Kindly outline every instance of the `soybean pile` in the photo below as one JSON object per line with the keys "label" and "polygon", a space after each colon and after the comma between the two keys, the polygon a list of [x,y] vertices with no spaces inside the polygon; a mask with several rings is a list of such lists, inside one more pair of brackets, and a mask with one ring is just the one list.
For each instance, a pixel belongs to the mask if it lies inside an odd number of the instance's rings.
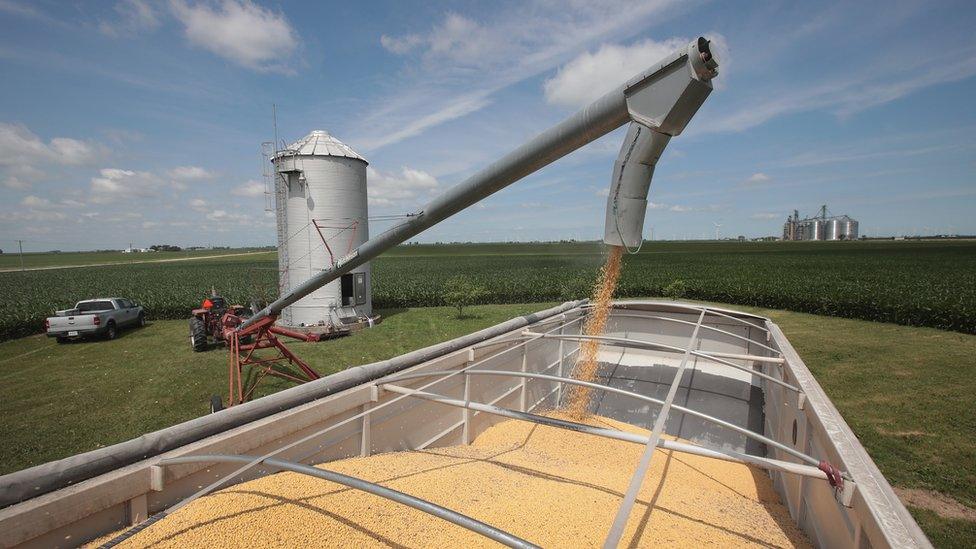
{"label": "soybean pile", "polygon": [[[626,256],[615,297],[669,296],[812,313],[976,333],[976,240],[952,241],[756,242],[647,242],[638,254]],[[577,299],[588,296],[603,261],[604,246],[596,241],[529,244],[402,245],[373,261],[373,299],[375,308],[400,308],[444,305],[443,288],[447,280],[460,276],[485,289],[478,303],[521,303]],[[185,319],[213,285],[232,302],[247,303],[253,293],[273,298],[277,293],[277,264],[273,253],[232,259],[0,273],[0,340],[41,332],[44,318],[55,309],[70,307],[76,300],[109,295],[133,298],[147,307],[150,319]]]}
{"label": "soybean pile", "polygon": [[[484,431],[471,445],[398,452],[324,463],[325,468],[364,479],[419,497],[472,517],[544,547],[601,547],[643,446],[525,422],[505,421]],[[492,541],[430,515],[378,497],[315,478],[289,473],[280,473],[234,486],[197,500],[123,542],[119,547],[177,548],[246,546],[262,547],[499,547]],[[740,464],[658,449],[622,539],[621,547],[812,547],[808,539],[795,525],[765,472]],[[592,415],[587,424],[647,435],[646,430]],[[118,534],[112,534],[91,544],[103,543]]]}

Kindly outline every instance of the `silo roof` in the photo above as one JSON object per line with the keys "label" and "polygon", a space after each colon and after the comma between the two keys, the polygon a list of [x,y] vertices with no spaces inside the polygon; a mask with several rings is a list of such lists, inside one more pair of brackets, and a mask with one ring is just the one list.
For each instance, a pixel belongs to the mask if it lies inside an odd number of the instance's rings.
{"label": "silo roof", "polygon": [[278,151],[276,156],[280,157],[285,156],[305,155],[312,156],[330,156],[351,158],[366,161],[366,159],[340,140],[323,130],[314,130],[304,137],[291,144],[285,149]]}

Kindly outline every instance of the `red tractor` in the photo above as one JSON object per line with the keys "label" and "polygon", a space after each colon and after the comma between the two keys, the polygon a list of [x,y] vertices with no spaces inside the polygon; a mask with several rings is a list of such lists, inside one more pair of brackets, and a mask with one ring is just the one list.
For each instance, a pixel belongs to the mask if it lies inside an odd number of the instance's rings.
{"label": "red tractor", "polygon": [[201,307],[193,310],[189,321],[190,343],[194,352],[201,352],[207,350],[211,344],[226,343],[225,332],[225,327],[236,327],[249,313],[248,309],[239,305],[232,305],[228,307],[224,298],[212,291],[211,296],[205,299]]}
{"label": "red tractor", "polygon": [[[229,393],[227,405],[232,406],[249,400],[261,379],[269,375],[297,383],[302,383],[320,378],[319,374],[287,348],[278,336],[309,342],[319,341],[325,338],[320,334],[300,332],[276,325],[277,317],[266,316],[244,330],[238,328],[252,313],[251,309],[238,305],[227,305],[226,300],[212,290],[211,295],[205,299],[201,307],[193,310],[189,323],[191,348],[196,352],[206,351],[212,344],[223,344],[231,350],[231,360],[229,366]],[[211,400],[211,411],[217,411],[223,408],[221,397],[214,395]],[[324,337],[334,337],[332,333]],[[250,374],[244,370],[254,370]]]}

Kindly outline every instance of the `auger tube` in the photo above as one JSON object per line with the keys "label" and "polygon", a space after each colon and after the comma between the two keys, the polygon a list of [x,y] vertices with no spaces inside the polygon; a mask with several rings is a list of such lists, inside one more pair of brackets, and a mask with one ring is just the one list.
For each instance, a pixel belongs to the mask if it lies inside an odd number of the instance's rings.
{"label": "auger tube", "polygon": [[[710,51],[708,39],[701,37],[675,52],[614,90],[604,95],[559,124],[540,134],[492,164],[435,198],[420,211],[404,222],[370,239],[331,266],[297,286],[241,324],[237,330],[243,330],[264,317],[277,317],[284,308],[384,252],[545,166],[631,121],[637,122],[663,135],[674,136],[681,132],[712,90],[711,79],[717,75],[717,62]],[[622,213],[621,227],[643,226],[643,208],[631,208]],[[641,222],[635,222],[629,217],[640,214]]]}

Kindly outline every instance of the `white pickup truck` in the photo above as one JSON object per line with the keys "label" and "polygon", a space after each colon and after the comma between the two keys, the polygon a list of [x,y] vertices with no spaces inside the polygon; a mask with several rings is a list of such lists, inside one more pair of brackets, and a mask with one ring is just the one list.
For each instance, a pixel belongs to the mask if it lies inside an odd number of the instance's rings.
{"label": "white pickup truck", "polygon": [[121,298],[100,298],[80,301],[71,309],[56,311],[56,315],[45,320],[45,330],[48,337],[55,337],[59,343],[64,343],[71,339],[77,339],[87,336],[103,336],[107,339],[115,339],[120,328],[127,326],[145,326],[145,312],[142,306],[130,300]]}

